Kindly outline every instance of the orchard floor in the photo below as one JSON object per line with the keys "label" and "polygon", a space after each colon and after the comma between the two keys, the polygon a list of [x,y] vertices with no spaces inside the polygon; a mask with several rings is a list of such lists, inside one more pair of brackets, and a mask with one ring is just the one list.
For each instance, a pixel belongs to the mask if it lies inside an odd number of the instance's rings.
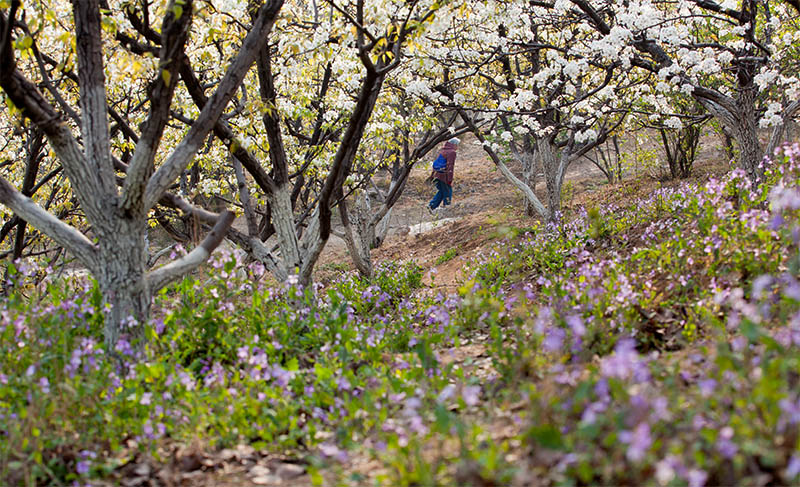
{"label": "orchard floor", "polygon": [[[427,274],[427,283],[445,293],[457,287],[463,277],[460,270],[478,253],[506,234],[510,227],[524,228],[539,218],[526,216],[523,210],[523,195],[504,178],[472,136],[465,136],[459,148],[455,171],[453,204],[432,217],[425,207],[436,191],[426,180],[429,174],[429,167],[422,162],[413,170],[401,199],[393,209],[387,241],[372,253],[373,262],[407,260],[413,260],[428,271],[433,270],[434,278]],[[584,158],[569,167],[565,176],[563,210],[567,219],[582,207],[610,203],[620,203],[651,191],[660,185],[676,184],[671,182],[660,183],[654,176],[656,171],[637,164],[630,168],[622,183],[609,184],[602,172],[589,160]],[[701,143],[691,179],[704,182],[710,174],[718,174],[728,169],[727,159],[720,147],[720,137],[709,133]],[[324,281],[353,268],[344,241],[332,235],[316,269],[316,280]],[[544,180],[539,176],[534,190],[540,200],[547,201]],[[432,226],[432,230],[416,233],[416,227],[426,229]],[[651,147],[657,147],[658,140],[654,138]],[[634,149],[622,146],[623,151]],[[510,166],[518,174],[517,167]]]}
{"label": "orchard floor", "polygon": [[[433,218],[424,208],[434,191],[425,181],[429,170],[422,164],[412,172],[407,188],[393,212],[389,236],[381,248],[373,250],[373,262],[413,260],[425,270],[425,281],[430,293],[451,294],[465,282],[465,265],[513,229],[530,227],[535,221],[522,212],[522,197],[503,177],[471,137],[465,137],[458,154],[453,205]],[[138,457],[115,472],[105,485],[144,486],[311,486],[311,480],[305,472],[304,460],[256,451],[246,445],[223,450],[200,444],[173,446],[162,452],[160,461]],[[634,168],[623,183],[608,184],[604,175],[587,159],[570,167],[566,176],[564,212],[567,219],[581,208],[608,203],[620,203],[648,193],[662,185],[674,184],[658,182],[645,168]],[[485,377],[492,373],[491,361],[486,355],[484,343],[487,337],[476,334],[460,347],[436,351],[440,363],[458,363],[472,376]],[[703,140],[692,178],[702,183],[711,175],[723,172],[729,167],[717,137],[712,135]],[[323,283],[353,268],[343,241],[334,236],[327,246],[317,267],[315,279]],[[353,451],[348,461],[329,474],[323,471],[325,480],[347,478],[355,472],[368,484],[382,466]],[[515,408],[524,408],[525,404],[496,407],[497,415],[478,418],[497,441],[514,436],[518,428],[512,419]],[[545,195],[544,184],[540,179],[535,191],[542,199]],[[422,226],[433,229],[419,233],[413,230]],[[470,473],[465,470],[462,479],[470,483]],[[558,386],[542,383],[543,388]]]}

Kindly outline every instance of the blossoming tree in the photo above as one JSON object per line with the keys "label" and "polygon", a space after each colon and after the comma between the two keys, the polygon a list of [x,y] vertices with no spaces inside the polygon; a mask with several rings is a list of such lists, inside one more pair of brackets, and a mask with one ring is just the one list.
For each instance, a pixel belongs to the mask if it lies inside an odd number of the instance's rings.
{"label": "blossoming tree", "polygon": [[[360,0],[352,2],[328,1],[324,16],[321,5],[296,4],[289,15],[275,27],[282,35],[275,46],[263,46],[258,55],[256,77],[248,81],[245,89],[259,93],[237,117],[216,123],[214,133],[231,154],[238,193],[247,224],[247,232],[232,229],[227,236],[281,280],[295,274],[303,285],[309,283],[314,266],[332,231],[332,210],[346,195],[344,190],[355,182],[353,168],[387,76],[401,64],[404,44],[420,35],[438,7],[431,1],[365,3]],[[201,108],[206,103],[200,82],[187,75],[183,77],[196,105]],[[262,222],[258,223],[259,203],[263,199]]]}
{"label": "blossoming tree", "polygon": [[[560,14],[545,6],[523,2],[491,2],[478,9],[473,9],[466,20],[451,28],[450,39],[459,38],[446,52],[432,54],[436,62],[446,68],[446,78],[434,87],[436,91],[461,109],[463,119],[470,124],[490,157],[503,174],[523,195],[529,215],[535,213],[557,222],[560,209],[561,189],[567,168],[601,143],[623,122],[631,99],[629,85],[636,86],[637,82],[626,75],[620,63],[604,59],[588,47],[593,35],[582,27],[580,19]],[[533,176],[537,166],[542,168],[547,189],[547,206],[535,195]],[[522,169],[521,177],[514,175],[507,162],[514,159]],[[479,130],[475,118],[492,122],[492,130]]]}
{"label": "blossoming tree", "polygon": [[[795,14],[787,5],[754,0],[716,2],[711,0],[682,0],[678,2],[644,1],[620,3],[607,1],[590,3],[584,0],[556,1],[552,8],[566,15],[580,15],[588,26],[601,35],[591,46],[606,59],[620,63],[627,68],[634,68],[657,74],[660,79],[656,89],[660,92],[680,91],[693,97],[729,131],[738,144],[740,165],[755,185],[763,175],[762,158],[769,156],[784,137],[785,126],[800,112],[800,75],[796,61],[799,33],[796,22],[787,21]],[[772,127],[772,135],[766,144],[760,143],[758,129]]]}
{"label": "blossoming tree", "polygon": [[[121,41],[133,46],[150,46],[147,51],[158,60],[149,80],[147,95],[147,113],[128,165],[120,162],[112,151],[109,127],[109,108],[105,69],[110,67],[105,60],[103,27],[133,10],[127,7],[103,13],[97,0],[72,2],[73,24],[65,25],[51,10],[24,9],[18,0],[12,0],[0,13],[0,84],[7,101],[21,118],[42,131],[68,178],[73,192],[92,229],[88,236],[48,212],[4,179],[0,179],[0,201],[27,222],[69,250],[96,278],[109,309],[105,324],[105,342],[112,347],[123,332],[130,332],[134,337],[143,335],[141,323],[147,319],[152,295],[158,289],[201,264],[219,243],[233,220],[233,214],[225,211],[217,218],[213,230],[199,246],[185,256],[154,270],[147,271],[145,238],[148,214],[194,157],[244,78],[269,34],[284,1],[275,0],[256,7],[253,21],[207,103],[187,132],[181,136],[169,155],[157,162],[157,155],[167,123],[194,17],[194,3],[190,0],[174,0],[162,6],[162,22],[159,31],[151,29],[143,42],[121,36]],[[17,28],[18,19],[23,16],[28,19],[40,16],[42,43],[55,49],[70,45],[74,28],[79,92],[76,108],[64,97],[50,99],[40,92],[20,56],[25,56],[35,40]],[[65,39],[66,43],[52,42],[47,34]],[[79,127],[70,125],[75,120],[80,122]]]}

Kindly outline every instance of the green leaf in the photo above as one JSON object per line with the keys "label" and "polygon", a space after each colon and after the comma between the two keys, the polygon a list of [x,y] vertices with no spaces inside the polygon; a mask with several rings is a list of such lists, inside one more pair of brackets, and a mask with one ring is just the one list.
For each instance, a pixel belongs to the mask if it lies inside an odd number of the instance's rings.
{"label": "green leaf", "polygon": [[435,417],[436,430],[442,433],[447,433],[450,428],[450,422],[451,420],[449,411],[441,404],[437,404],[434,411]]}
{"label": "green leaf", "polygon": [[17,41],[17,45],[19,49],[27,49],[31,48],[33,43],[33,39],[29,36],[26,35],[22,37]]}
{"label": "green leaf", "polygon": [[171,74],[168,70],[164,69],[163,69],[161,73],[162,78],[167,86],[168,84],[169,86],[171,79]]}
{"label": "green leaf", "polygon": [[758,326],[748,320],[745,320],[740,327],[743,335],[752,343],[757,342],[761,334]]}
{"label": "green leaf", "polygon": [[554,425],[542,425],[540,426],[534,426],[528,430],[528,436],[545,448],[553,450],[560,450],[564,448],[563,438],[559,430]]}
{"label": "green leaf", "polygon": [[589,462],[584,460],[579,463],[578,468],[578,475],[585,484],[590,484],[594,477],[594,470]]}

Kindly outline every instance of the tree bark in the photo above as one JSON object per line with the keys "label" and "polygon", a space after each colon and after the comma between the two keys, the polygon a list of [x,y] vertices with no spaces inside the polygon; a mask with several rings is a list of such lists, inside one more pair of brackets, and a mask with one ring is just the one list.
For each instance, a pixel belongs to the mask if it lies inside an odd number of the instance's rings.
{"label": "tree bark", "polygon": [[279,186],[269,198],[272,211],[272,221],[278,241],[283,272],[287,275],[299,275],[302,264],[305,256],[302,256],[296,229],[293,211],[291,203],[291,186],[287,183]]}
{"label": "tree bark", "polygon": [[370,251],[375,227],[367,223],[360,199],[367,196],[360,196],[356,203],[356,208],[354,212],[349,211],[347,203],[344,201],[339,202],[339,210],[344,229],[344,239],[349,253],[354,264],[360,275],[368,279],[372,278],[373,272],[373,268]]}
{"label": "tree bark", "polygon": [[149,315],[151,291],[145,276],[148,253],[145,244],[146,219],[135,219],[120,219],[108,228],[95,228],[99,243],[99,259],[101,263],[94,274],[102,291],[104,305],[108,305],[104,334],[105,344],[111,351],[124,333],[130,344],[143,338],[143,327]]}
{"label": "tree bark", "polygon": [[740,89],[736,102],[737,108],[737,122],[734,128],[740,147],[740,164],[748,176],[753,187],[757,187],[763,177],[764,169],[762,163],[764,155],[758,136],[757,128],[758,120],[758,115],[756,111],[756,104],[757,88],[753,83]]}
{"label": "tree bark", "polygon": [[561,203],[561,191],[565,169],[565,165],[564,161],[569,159],[569,147],[563,148],[561,155],[550,139],[544,139],[537,142],[537,146],[544,173],[548,200],[547,214],[547,218],[549,222],[556,224],[560,223]]}
{"label": "tree bark", "polygon": [[[536,164],[536,154],[534,149],[531,153],[527,152],[521,153],[519,158],[522,168],[522,182],[527,186],[531,188],[535,188]],[[529,199],[525,198],[524,201],[524,211],[527,217],[535,217],[536,211],[534,206]]]}

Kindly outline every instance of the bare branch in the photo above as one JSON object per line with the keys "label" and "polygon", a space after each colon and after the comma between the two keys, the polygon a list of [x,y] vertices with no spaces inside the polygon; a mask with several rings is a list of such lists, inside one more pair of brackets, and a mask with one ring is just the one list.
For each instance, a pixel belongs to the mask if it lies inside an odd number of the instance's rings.
{"label": "bare branch", "polygon": [[148,273],[146,278],[149,284],[151,292],[155,292],[169,283],[183,276],[199,266],[206,261],[211,254],[222,241],[233,222],[235,215],[231,212],[226,210],[220,216],[217,222],[201,244],[186,255],[179,259]]}
{"label": "bare branch", "polygon": [[159,68],[149,90],[150,111],[130,164],[123,192],[121,207],[126,211],[139,211],[146,182],[154,170],[153,162],[168,119],[170,106],[178,80],[178,74],[182,64],[183,50],[189,34],[192,15],[192,0],[183,0],[180,15],[176,15],[174,0],[168,5],[161,29],[162,46],[159,53]]}
{"label": "bare branch", "polygon": [[273,24],[283,3],[283,0],[272,0],[261,8],[252,28],[243,41],[241,49],[230,65],[214,94],[210,98],[195,122],[179,145],[160,168],[152,175],[145,190],[144,211],[149,210],[159,199],[166,190],[192,160],[208,134],[214,127],[222,112],[245,77],[259,50],[266,42]]}
{"label": "bare branch", "polygon": [[713,1],[709,0],[693,0],[693,3],[702,8],[717,13],[721,14],[726,15],[739,21],[743,20],[742,19],[742,13],[734,9],[726,8],[720,5]]}
{"label": "bare branch", "polygon": [[97,250],[94,244],[79,231],[63,222],[53,215],[42,208],[32,200],[21,193],[4,178],[0,175],[0,203],[6,205],[20,217],[66,248],[88,268],[93,270],[96,266],[96,258]]}
{"label": "bare branch", "polygon": [[83,142],[87,163],[97,174],[99,188],[104,196],[117,195],[111,158],[103,53],[99,5],[97,0],[73,0],[73,10],[76,33],[76,49],[77,55]]}

